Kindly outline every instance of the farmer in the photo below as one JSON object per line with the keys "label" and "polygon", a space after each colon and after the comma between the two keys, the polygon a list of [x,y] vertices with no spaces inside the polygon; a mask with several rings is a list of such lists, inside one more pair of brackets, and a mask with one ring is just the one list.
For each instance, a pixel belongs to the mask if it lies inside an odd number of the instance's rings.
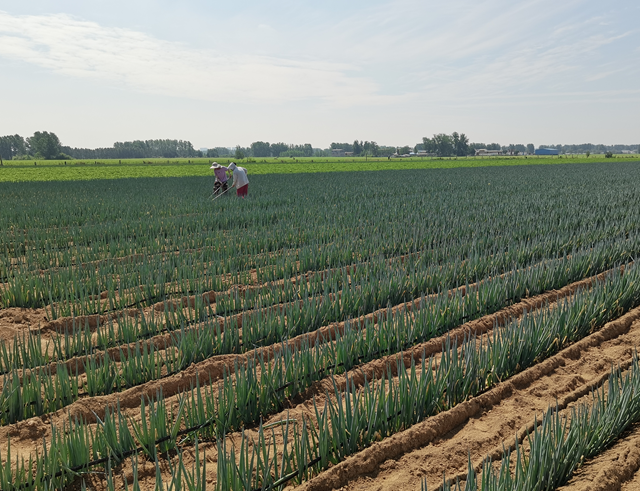
{"label": "farmer", "polygon": [[248,182],[249,184],[246,168],[236,166],[236,164],[232,162],[227,169],[233,172],[233,183],[232,187],[236,187],[237,196],[244,199],[247,195],[248,191]]}
{"label": "farmer", "polygon": [[216,162],[213,162],[212,166],[209,168],[214,170],[215,177],[216,177],[213,190],[214,194],[225,193],[228,189],[228,179],[227,174],[228,168],[220,165]]}

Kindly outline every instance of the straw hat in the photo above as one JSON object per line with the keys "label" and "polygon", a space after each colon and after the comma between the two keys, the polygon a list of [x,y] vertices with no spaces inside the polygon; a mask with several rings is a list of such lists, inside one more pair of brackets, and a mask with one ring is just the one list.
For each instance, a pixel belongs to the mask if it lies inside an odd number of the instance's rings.
{"label": "straw hat", "polygon": [[216,169],[221,167],[221,165],[216,162],[213,162],[212,167],[211,165],[210,169]]}

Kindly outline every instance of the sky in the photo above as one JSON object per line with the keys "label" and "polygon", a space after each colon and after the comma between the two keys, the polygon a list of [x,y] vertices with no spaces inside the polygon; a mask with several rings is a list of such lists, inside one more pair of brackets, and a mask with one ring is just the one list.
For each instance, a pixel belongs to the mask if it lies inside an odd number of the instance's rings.
{"label": "sky", "polygon": [[585,143],[640,144],[640,3],[636,0],[447,0],[323,0],[240,0],[232,1],[202,0],[54,0],[0,1],[0,134],[32,135],[36,131],[53,131],[65,145],[88,148],[111,146],[114,142],[166,138],[189,140],[196,147],[247,146],[254,141],[285,142],[327,148],[331,142],[374,141],[381,145],[413,145],[436,133],[464,132],[472,142],[555,144]]}

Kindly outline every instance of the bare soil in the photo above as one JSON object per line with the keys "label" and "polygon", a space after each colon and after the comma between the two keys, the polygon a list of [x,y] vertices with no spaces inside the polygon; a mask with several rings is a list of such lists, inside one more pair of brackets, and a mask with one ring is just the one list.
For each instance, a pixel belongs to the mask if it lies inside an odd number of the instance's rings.
{"label": "bare soil", "polygon": [[[407,489],[420,489],[422,479],[426,478],[430,491],[442,485],[444,475],[451,479],[465,480],[469,455],[477,471],[481,468],[482,460],[489,454],[493,460],[501,460],[503,444],[507,448],[513,444],[515,435],[524,435],[542,413],[557,403],[560,409],[565,408],[607,380],[612,364],[630,365],[634,347],[640,342],[640,307],[609,323],[600,331],[567,348],[551,358],[515,376],[487,392],[376,444],[353,456],[302,485],[300,489],[308,491],[330,490],[334,489],[372,491]],[[630,450],[639,440],[631,440],[625,445],[624,439],[616,455],[628,455],[629,467],[640,467],[640,457]],[[574,489],[621,489],[604,487],[579,487]],[[609,461],[617,460],[614,455]]]}
{"label": "bare soil", "polygon": [[[634,347],[640,343],[640,307],[608,324],[604,328],[549,359],[513,377],[481,395],[375,444],[322,473],[299,487],[308,490],[420,489],[422,479],[426,478],[430,490],[442,485],[442,476],[465,480],[468,454],[479,470],[483,458],[490,454],[495,461],[501,459],[503,445],[511,445],[515,434],[522,435],[538,415],[557,402],[563,410],[607,379],[612,363],[629,365]],[[0,443],[10,438],[13,454],[26,457],[41,450],[42,438],[51,438],[51,424],[59,428],[68,423],[70,415],[82,416],[91,425],[104,414],[104,408],[118,400],[126,415],[138,419],[141,396],[154,396],[161,388],[168,404],[176,405],[177,394],[193,385],[197,374],[201,380],[220,381],[225,370],[233,371],[234,364],[250,357],[246,354],[213,357],[170,377],[131,388],[119,394],[84,398],[59,411],[0,428]],[[591,286],[593,277],[523,301],[495,313],[465,324],[448,334],[456,340],[473,333],[481,336],[506,320],[545,306],[581,288]],[[394,375],[403,364],[407,368],[412,361],[442,351],[443,337],[413,347],[400,356],[394,355],[363,364],[348,375],[359,387],[367,380],[380,379],[391,364]],[[346,386],[346,375],[338,375],[318,382],[302,394],[287,402],[286,410],[270,417],[265,424],[289,418],[313,417],[313,400],[321,405],[335,384],[342,389]],[[15,333],[28,330],[39,320],[37,312],[20,309],[0,310],[0,340],[11,340]],[[640,464],[640,454],[636,456],[632,448],[640,439],[640,433],[633,439],[608,460],[603,453],[601,465],[592,472],[608,472],[605,466],[616,467],[610,462],[627,461],[629,468],[621,482],[632,481]],[[298,346],[305,337],[317,342],[321,334],[331,338],[344,328],[344,323],[335,323],[288,341]],[[215,444],[203,442],[200,448],[207,456],[207,481],[215,482],[217,453]],[[155,487],[155,467],[139,457],[138,471],[143,480],[143,490]],[[118,467],[117,490],[122,486],[122,473],[131,485],[132,470],[130,462]],[[391,308],[392,315],[419,308],[420,302],[414,301]],[[383,309],[358,319],[376,323],[388,315],[389,310]],[[92,488],[104,490],[104,477],[96,474],[87,483]],[[193,447],[186,446],[183,457],[188,469],[193,460]],[[259,350],[268,358],[273,356],[277,346],[268,346]],[[167,461],[162,461],[163,476],[169,476]],[[159,345],[166,339],[161,336],[148,341]],[[255,428],[246,428],[247,436],[256,436]],[[592,464],[588,462],[581,472],[586,473]],[[237,434],[230,436],[231,441],[240,441]],[[465,293],[470,294],[476,287],[472,285]]]}

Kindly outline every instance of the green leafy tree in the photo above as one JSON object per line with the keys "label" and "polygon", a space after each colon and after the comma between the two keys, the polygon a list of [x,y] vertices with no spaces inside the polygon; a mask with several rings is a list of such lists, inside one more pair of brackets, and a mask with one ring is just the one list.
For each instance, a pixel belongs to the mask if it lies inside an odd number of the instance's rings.
{"label": "green leafy tree", "polygon": [[231,157],[233,154],[233,150],[227,147],[215,147],[214,150],[218,153],[218,157]]}
{"label": "green leafy tree", "polygon": [[374,141],[368,142],[370,141],[365,141],[363,145],[363,151],[365,155],[372,156],[376,157],[379,156],[379,148],[378,144]]}
{"label": "green leafy tree", "polygon": [[15,134],[17,135],[9,135],[0,137],[0,158],[7,160],[13,159],[15,156],[24,155],[27,153],[27,146],[25,140],[22,136]]}
{"label": "green leafy tree", "polygon": [[35,132],[33,136],[26,139],[26,142],[32,154],[39,156],[45,159],[55,159],[61,152],[61,144],[59,138],[52,132],[42,131],[44,132]]}
{"label": "green leafy tree", "polygon": [[271,148],[269,142],[256,141],[251,144],[251,150],[254,157],[271,157]]}
{"label": "green leafy tree", "polygon": [[433,154],[437,153],[437,145],[435,139],[431,139],[427,137],[423,137],[423,144],[425,152],[429,154]]}
{"label": "green leafy tree", "polygon": [[454,150],[454,154],[458,156],[466,156],[469,152],[469,140],[467,136],[463,133],[459,134],[455,132],[451,134],[451,139],[453,143]]}
{"label": "green leafy tree", "polygon": [[387,146],[379,146],[378,149],[378,156],[383,157],[389,157],[395,153],[397,149],[395,147]]}
{"label": "green leafy tree", "polygon": [[290,146],[284,143],[280,142],[278,143],[274,143],[270,145],[271,154],[275,157],[280,157],[282,153],[288,151]]}
{"label": "green leafy tree", "polygon": [[534,154],[535,150],[535,148],[534,144],[530,144],[532,143],[528,144],[527,143],[526,152],[529,154]]}
{"label": "green leafy tree", "polygon": [[240,160],[244,159],[245,157],[245,153],[242,148],[242,147],[238,145],[236,148],[234,156],[235,159]]}
{"label": "green leafy tree", "polygon": [[354,156],[358,156],[362,154],[363,152],[363,144],[360,140],[360,143],[358,140],[354,140],[353,147],[353,152]]}
{"label": "green leafy tree", "polygon": [[436,152],[439,157],[448,157],[453,155],[455,150],[454,143],[452,137],[443,133],[434,135],[434,139],[436,144]]}

